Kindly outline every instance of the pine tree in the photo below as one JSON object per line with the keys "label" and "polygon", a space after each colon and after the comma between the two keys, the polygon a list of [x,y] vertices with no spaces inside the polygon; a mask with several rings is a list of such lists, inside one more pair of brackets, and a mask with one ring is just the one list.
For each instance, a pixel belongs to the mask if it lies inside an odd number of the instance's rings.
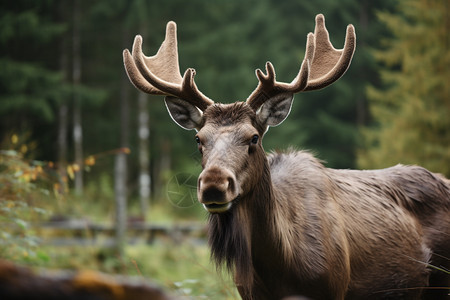
{"label": "pine tree", "polygon": [[[43,1],[31,1],[17,0],[0,2],[0,139],[12,133],[25,134],[29,135],[29,139],[37,145],[35,151],[29,154],[38,159],[55,161],[57,148],[67,141],[67,137],[63,134],[70,128],[62,128],[58,133],[58,123],[67,122],[71,112],[70,99],[75,95],[80,100],[83,107],[94,104],[105,98],[105,94],[98,89],[90,88],[83,81],[75,87],[71,81],[71,61],[73,57],[70,53],[70,41],[66,44],[61,40],[69,35],[71,28],[71,22],[68,11],[72,11],[72,2],[62,3],[53,0]],[[60,150],[59,162],[72,161],[68,152]],[[55,142],[60,134],[59,146]]]}
{"label": "pine tree", "polygon": [[29,130],[40,125],[47,125],[55,119],[54,107],[67,93],[68,87],[62,83],[62,78],[57,71],[58,58],[57,53],[58,47],[54,46],[55,38],[65,30],[64,25],[56,23],[53,19],[56,12],[53,1],[41,2],[19,1],[12,2],[8,1],[0,3],[0,123],[2,128],[14,128],[14,130]]}
{"label": "pine tree", "polygon": [[398,163],[409,164],[419,164],[431,170],[450,176],[450,71],[448,67],[450,63],[450,36],[448,29],[449,7],[445,1],[435,0],[420,0],[408,1],[401,0],[398,14],[380,13],[379,18],[393,32],[393,37],[386,40],[386,49],[375,51],[375,58],[385,64],[380,74],[383,84],[381,88],[371,87],[368,92],[376,125],[364,131],[365,147],[359,154],[359,165],[363,168],[378,168]]}

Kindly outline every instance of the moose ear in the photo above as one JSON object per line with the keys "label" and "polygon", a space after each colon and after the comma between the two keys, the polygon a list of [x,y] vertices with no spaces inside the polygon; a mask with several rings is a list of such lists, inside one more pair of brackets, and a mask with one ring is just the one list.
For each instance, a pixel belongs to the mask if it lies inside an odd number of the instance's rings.
{"label": "moose ear", "polygon": [[195,106],[181,99],[175,97],[169,96],[165,96],[165,102],[166,106],[171,117],[179,126],[187,130],[195,129],[199,130],[201,126],[202,122],[202,112]]}
{"label": "moose ear", "polygon": [[269,99],[258,109],[257,113],[257,118],[260,123],[265,126],[276,126],[282,123],[286,118],[289,114],[291,109],[294,95],[291,93],[282,93],[284,94],[279,94]]}

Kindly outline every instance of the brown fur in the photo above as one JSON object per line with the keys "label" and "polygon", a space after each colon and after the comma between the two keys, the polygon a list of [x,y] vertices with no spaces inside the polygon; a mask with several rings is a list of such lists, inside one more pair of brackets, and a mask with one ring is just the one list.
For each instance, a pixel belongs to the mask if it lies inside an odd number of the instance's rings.
{"label": "brown fur", "polygon": [[[265,130],[256,122],[255,114],[246,104],[212,105],[204,113],[205,126],[198,133],[202,140],[204,174],[214,167],[236,174],[232,183],[241,187],[240,194],[229,211],[209,216],[209,240],[213,258],[219,266],[224,265],[235,274],[235,281],[243,299],[280,299],[288,296],[301,295],[317,299],[415,299],[428,296],[421,291],[428,286],[449,286],[449,275],[426,266],[430,263],[449,269],[450,245],[450,185],[448,180],[419,167],[401,165],[383,170],[363,171],[327,169],[308,152],[273,153],[267,157],[260,142],[253,150],[242,142],[255,130],[262,136]],[[432,296],[444,298],[448,291],[440,289]],[[216,143],[222,144],[217,149]]]}
{"label": "brown fur", "polygon": [[[215,104],[198,90],[194,82],[195,70],[188,69],[182,79],[179,71],[175,23],[168,22],[165,41],[155,56],[147,57],[142,54],[142,37],[136,37],[132,53],[124,50],[124,62],[128,75],[137,88],[147,93],[166,95],[166,105],[174,121],[184,128],[199,130],[196,139],[203,157],[197,192],[199,200],[211,214],[209,220],[209,238],[213,259],[220,265],[224,264],[235,273],[235,280],[243,299],[277,299],[300,295],[316,299],[418,299],[426,287],[450,286],[448,273],[426,267],[430,263],[450,270],[450,184],[448,180],[422,168],[400,166],[378,171],[329,170],[308,153],[293,151],[266,156],[260,141],[268,127],[280,124],[289,113],[294,93],[326,87],[343,75],[351,62],[357,42],[353,26],[348,25],[344,49],[336,50],[330,42],[323,14],[316,15],[315,32],[308,35],[305,58],[295,79],[290,83],[276,82],[275,69],[269,61],[266,65],[266,74],[257,69],[258,86],[245,102],[228,105]],[[436,288],[436,293],[423,296],[444,298],[448,291]]]}

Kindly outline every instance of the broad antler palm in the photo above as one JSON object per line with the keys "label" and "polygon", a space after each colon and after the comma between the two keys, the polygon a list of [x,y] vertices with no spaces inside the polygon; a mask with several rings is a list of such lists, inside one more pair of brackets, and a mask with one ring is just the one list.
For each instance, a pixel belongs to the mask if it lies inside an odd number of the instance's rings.
{"label": "broad antler palm", "polygon": [[291,83],[277,82],[276,77],[275,70],[271,62],[266,63],[266,75],[260,69],[256,70],[256,75],[259,80],[258,86],[246,100],[251,107],[256,110],[268,99],[278,94],[285,93],[295,94],[296,93],[324,88],[339,79],[347,70],[351,62],[356,45],[356,38],[353,25],[348,25],[345,40],[344,48],[340,50],[334,48],[329,39],[329,35],[325,25],[325,20],[323,14],[316,15],[316,24],[314,33],[309,33],[307,37],[306,51],[305,56],[298,74]]}
{"label": "broad antler palm", "polygon": [[149,57],[145,56],[142,51],[142,38],[139,34],[135,38],[131,55],[127,48],[123,53],[125,68],[127,72],[128,76],[135,87],[146,93],[160,95],[170,95],[184,100],[196,106],[202,110],[214,102],[200,92],[197,87],[194,80],[195,70],[191,68],[187,69],[182,78],[179,68],[176,31],[176,24],[173,22],[168,22],[166,29],[166,37],[156,55]]}

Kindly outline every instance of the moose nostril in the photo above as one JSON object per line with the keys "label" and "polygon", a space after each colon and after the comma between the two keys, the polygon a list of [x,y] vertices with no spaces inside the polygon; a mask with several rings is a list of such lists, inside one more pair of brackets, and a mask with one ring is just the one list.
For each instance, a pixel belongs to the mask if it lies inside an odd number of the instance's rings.
{"label": "moose nostril", "polygon": [[205,203],[212,202],[223,202],[225,199],[225,193],[222,191],[216,188],[210,188],[203,191],[202,199],[204,200],[201,202]]}
{"label": "moose nostril", "polygon": [[227,169],[216,167],[210,167],[202,171],[199,177],[198,182],[197,190],[199,201],[204,204],[226,202],[231,200],[235,198],[235,194],[238,188],[236,179],[233,173]]}
{"label": "moose nostril", "polygon": [[227,190],[230,191],[232,191],[232,193],[235,189],[235,181],[233,177],[228,177],[228,186]]}

